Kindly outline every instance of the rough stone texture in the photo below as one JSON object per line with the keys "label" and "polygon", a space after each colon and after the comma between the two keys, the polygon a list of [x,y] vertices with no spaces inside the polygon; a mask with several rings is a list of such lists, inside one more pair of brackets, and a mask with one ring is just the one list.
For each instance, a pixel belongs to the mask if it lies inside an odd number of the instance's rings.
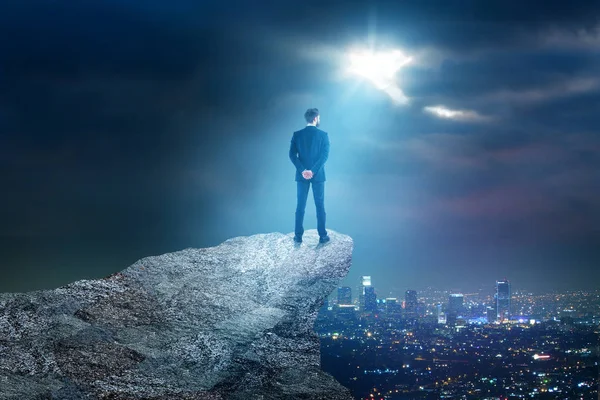
{"label": "rough stone texture", "polygon": [[314,319],[325,298],[347,274],[351,265],[353,242],[350,237],[330,230],[331,242],[319,244],[316,230],[307,230],[302,245],[293,243],[293,234],[272,233],[232,238],[215,247],[198,249],[188,248],[177,252],[143,258],[124,270],[99,280],[81,280],[53,290],[0,294],[0,400],[57,399],[187,399],[242,400],[303,399],[352,400],[350,392],[320,368],[319,340],[313,330]]}

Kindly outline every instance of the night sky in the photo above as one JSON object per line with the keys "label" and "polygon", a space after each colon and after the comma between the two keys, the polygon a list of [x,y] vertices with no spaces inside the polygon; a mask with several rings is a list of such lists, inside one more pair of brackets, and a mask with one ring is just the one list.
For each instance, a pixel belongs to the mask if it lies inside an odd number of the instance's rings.
{"label": "night sky", "polygon": [[[361,275],[371,275],[378,296],[399,295],[406,289],[429,286],[467,291],[482,285],[491,291],[496,279],[509,278],[515,290],[594,289],[600,282],[600,3],[596,1],[322,1],[287,2],[106,0],[98,1],[6,1],[0,3],[0,292],[50,289],[81,279],[97,279],[125,268],[141,258],[185,249],[214,246],[229,238],[271,232],[293,233],[296,196],[295,170],[287,155],[292,134],[306,125],[303,115],[307,108],[317,107],[331,143],[325,190],[327,228],[353,237],[355,245],[352,269],[344,284],[354,285]],[[400,49],[414,59],[396,74],[396,83],[408,101],[401,104],[359,77],[341,77],[349,47],[369,45],[378,49]],[[317,229],[314,203],[310,192],[304,229]],[[461,110],[438,114],[436,110]]]}

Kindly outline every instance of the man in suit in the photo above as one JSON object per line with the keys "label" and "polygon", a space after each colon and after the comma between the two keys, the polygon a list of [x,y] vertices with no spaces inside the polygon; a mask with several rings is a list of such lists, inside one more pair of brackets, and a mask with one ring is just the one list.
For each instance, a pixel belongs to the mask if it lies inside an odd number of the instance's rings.
{"label": "man in suit", "polygon": [[317,129],[320,125],[320,117],[318,109],[312,108],[306,111],[304,115],[307,124],[304,129],[294,132],[291,141],[289,153],[290,159],[296,168],[295,179],[297,183],[297,204],[295,216],[295,231],[294,242],[302,243],[302,236],[304,232],[303,223],[308,193],[311,184],[316,208],[317,222],[317,230],[320,238],[318,243],[327,243],[330,239],[325,228],[326,215],[324,205],[325,163],[328,159],[330,144],[327,132]]}

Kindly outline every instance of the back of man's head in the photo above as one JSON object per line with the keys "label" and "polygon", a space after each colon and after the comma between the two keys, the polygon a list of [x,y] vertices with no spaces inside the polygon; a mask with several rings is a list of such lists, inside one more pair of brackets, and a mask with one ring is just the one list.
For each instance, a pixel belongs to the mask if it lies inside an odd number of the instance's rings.
{"label": "back of man's head", "polygon": [[310,108],[305,112],[304,116],[307,123],[312,123],[314,120],[319,114],[319,110],[316,108]]}

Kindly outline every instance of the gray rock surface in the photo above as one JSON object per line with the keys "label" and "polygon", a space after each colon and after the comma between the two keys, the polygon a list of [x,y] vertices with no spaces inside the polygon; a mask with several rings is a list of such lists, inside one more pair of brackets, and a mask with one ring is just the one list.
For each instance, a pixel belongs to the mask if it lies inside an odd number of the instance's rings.
{"label": "gray rock surface", "polygon": [[319,244],[316,230],[307,230],[302,245],[293,243],[293,234],[272,233],[232,238],[212,248],[189,248],[171,253],[143,258],[124,270],[99,280],[83,280],[52,290],[0,294],[0,400],[57,399],[191,399],[238,400],[304,399],[351,400],[350,391],[320,369],[319,339],[312,329],[316,315],[325,298],[347,274],[351,265],[353,242],[350,237],[330,230],[331,242]]}

